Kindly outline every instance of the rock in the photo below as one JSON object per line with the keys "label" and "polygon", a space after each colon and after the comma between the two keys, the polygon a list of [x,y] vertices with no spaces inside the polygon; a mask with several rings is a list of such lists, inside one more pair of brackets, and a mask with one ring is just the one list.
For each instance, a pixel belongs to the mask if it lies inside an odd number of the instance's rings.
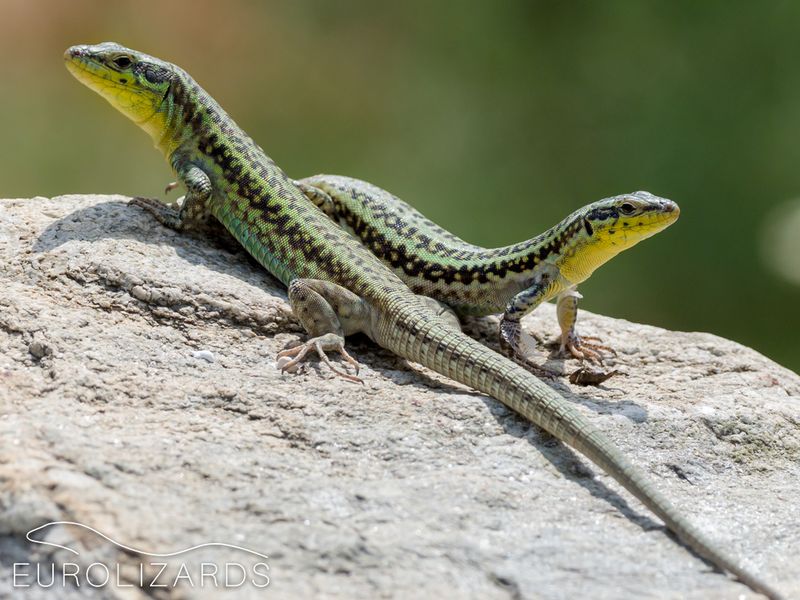
{"label": "rock", "polygon": [[199,350],[192,353],[192,357],[204,360],[207,362],[212,363],[216,361],[215,357],[213,353],[207,350]]}
{"label": "rock", "polygon": [[[216,564],[253,562],[258,556],[230,547],[203,548],[168,558],[171,570],[188,569],[177,590],[124,588],[139,579],[138,564],[156,559],[136,552],[169,553],[208,542],[223,542],[267,555],[270,597],[693,598],[755,597],[679,546],[641,505],[587,461],[491,399],[408,363],[358,337],[349,348],[362,364],[363,387],[334,377],[316,360],[287,375],[275,368],[275,353],[303,338],[279,284],[244,254],[166,230],[118,196],[65,196],[51,199],[0,200],[0,597],[9,594],[15,562],[30,581],[37,561],[75,562],[85,567],[94,559],[120,565],[120,586],[101,589],[70,586],[58,597],[215,597],[216,589],[197,585],[200,564],[213,556]],[[789,597],[800,596],[800,377],[748,348],[709,334],[674,332],[581,312],[581,330],[602,337],[621,352],[612,366],[622,372],[596,388],[571,385],[565,378],[578,364],[558,359],[536,341],[556,338],[554,307],[544,306],[525,321],[537,358],[547,369],[564,374],[551,383],[656,480],[658,487],[719,543],[728,547]],[[38,531],[39,538],[80,551],[81,555],[26,541],[27,532],[53,521],[73,521],[82,525],[50,525]],[[493,345],[496,318],[469,322],[467,331]],[[247,583],[237,597],[259,596],[260,589]],[[51,597],[34,584],[25,597]],[[96,531],[132,549],[123,551]]]}

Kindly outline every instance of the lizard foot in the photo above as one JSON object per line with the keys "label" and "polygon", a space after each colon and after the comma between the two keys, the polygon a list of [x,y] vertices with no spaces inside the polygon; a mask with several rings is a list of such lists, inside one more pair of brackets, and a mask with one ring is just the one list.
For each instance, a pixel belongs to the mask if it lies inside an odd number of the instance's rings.
{"label": "lizard foot", "polygon": [[363,380],[356,376],[347,373],[337,368],[327,356],[326,351],[338,351],[343,357],[355,370],[357,375],[359,370],[359,363],[345,350],[343,338],[333,332],[311,339],[298,346],[281,351],[277,354],[278,366],[282,372],[291,370],[304,360],[311,349],[315,350],[320,359],[336,374],[351,382],[363,384]]}
{"label": "lizard foot", "polygon": [[500,326],[500,346],[504,353],[510,356],[517,356],[520,352],[521,325],[519,321],[507,320],[501,317]]}
{"label": "lizard foot", "polygon": [[556,377],[558,374],[534,362],[524,348],[522,340],[522,330],[520,322],[516,321],[501,319],[500,328],[500,346],[502,351],[512,360],[538,377],[551,378]]}
{"label": "lizard foot", "polygon": [[178,212],[173,208],[161,201],[153,198],[135,197],[129,201],[129,205],[137,206],[152,214],[155,219],[163,225],[169,228],[177,230],[180,228],[180,218]]}
{"label": "lizard foot", "polygon": [[560,352],[563,354],[568,354],[580,360],[586,360],[593,363],[602,364],[604,351],[616,356],[616,351],[608,345],[602,344],[600,338],[593,336],[580,336],[576,333],[572,331],[562,337]]}
{"label": "lizard foot", "polygon": [[180,185],[178,181],[173,181],[166,186],[164,192],[165,194],[169,194],[172,190],[176,189]]}

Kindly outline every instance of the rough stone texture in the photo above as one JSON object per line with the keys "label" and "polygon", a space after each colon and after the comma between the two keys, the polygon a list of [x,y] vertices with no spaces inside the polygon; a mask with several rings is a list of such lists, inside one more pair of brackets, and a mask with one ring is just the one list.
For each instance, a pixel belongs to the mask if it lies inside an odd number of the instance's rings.
{"label": "rough stone texture", "polygon": [[[335,378],[317,361],[290,375],[275,370],[274,353],[302,337],[278,283],[241,253],[165,230],[119,196],[65,196],[0,202],[0,598],[11,592],[11,562],[79,559],[24,540],[27,530],[54,520],[78,521],[134,548],[163,553],[214,540],[244,546],[269,555],[270,598],[470,597],[475,598],[755,598],[674,542],[640,504],[581,457],[529,425],[495,401],[399,359],[363,339],[352,340],[351,351],[363,364],[364,387]],[[800,597],[800,378],[753,351],[710,334],[672,332],[581,312],[581,330],[599,334],[620,351],[616,366],[624,372],[598,388],[573,387],[562,376],[552,383],[657,481],[660,488],[720,543],[730,547],[790,597]],[[49,528],[45,539],[82,550],[81,562],[100,557],[129,569],[143,559],[72,525]],[[186,584],[175,589],[73,588],[52,593],[35,587],[16,597],[218,597],[220,591]],[[556,337],[554,310],[547,305],[525,322],[543,340]],[[536,351],[549,368],[573,370],[576,362],[555,360],[540,343]],[[494,319],[471,322],[472,335],[493,338]],[[244,553],[228,550],[216,553],[215,560],[243,561]],[[197,550],[181,558],[194,566],[210,556]],[[235,597],[257,596],[256,589],[245,585]]]}

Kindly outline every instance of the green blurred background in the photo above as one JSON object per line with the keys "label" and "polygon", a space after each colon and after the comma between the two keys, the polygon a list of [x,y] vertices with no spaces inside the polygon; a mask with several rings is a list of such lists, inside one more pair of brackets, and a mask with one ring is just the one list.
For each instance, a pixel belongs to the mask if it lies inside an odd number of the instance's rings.
{"label": "green blurred background", "polygon": [[575,208],[601,197],[642,189],[677,200],[683,217],[670,229],[614,260],[581,288],[589,310],[676,329],[708,331],[746,343],[795,370],[800,370],[800,121],[800,3],[732,1],[465,2],[298,1],[264,2],[109,2],[2,0],[0,6],[0,127],[4,141],[0,172],[0,198],[84,192],[160,195],[171,173],[146,136],[66,73],[60,56],[67,45],[113,40],[175,62],[187,69],[293,177],[326,172],[358,176],[390,189],[472,243],[494,246],[522,240],[549,227]]}

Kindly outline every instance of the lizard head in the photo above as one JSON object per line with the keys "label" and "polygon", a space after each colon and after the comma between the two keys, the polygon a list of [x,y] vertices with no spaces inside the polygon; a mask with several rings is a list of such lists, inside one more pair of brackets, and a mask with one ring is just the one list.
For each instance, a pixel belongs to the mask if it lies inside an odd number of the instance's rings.
{"label": "lizard head", "polygon": [[[164,129],[163,106],[168,95],[177,69],[174,65],[137,51],[129,49],[112,42],[107,42],[95,45],[79,45],[68,48],[64,55],[67,69],[82,83],[102,96],[117,109],[154,136],[160,135]],[[162,118],[155,117],[162,114]]]}
{"label": "lizard head", "polygon": [[588,278],[595,269],[619,253],[656,234],[675,222],[681,211],[675,202],[643,191],[639,191],[598,201],[587,206],[574,213],[564,221],[566,230],[571,233],[573,251],[562,253],[561,271],[570,282],[578,283]]}
{"label": "lizard head", "polygon": [[680,213],[678,205],[673,201],[653,195],[645,190],[601,200],[588,206],[583,217],[584,232],[595,242],[618,247],[619,251],[629,248],[639,242],[659,232],[676,221]]}

